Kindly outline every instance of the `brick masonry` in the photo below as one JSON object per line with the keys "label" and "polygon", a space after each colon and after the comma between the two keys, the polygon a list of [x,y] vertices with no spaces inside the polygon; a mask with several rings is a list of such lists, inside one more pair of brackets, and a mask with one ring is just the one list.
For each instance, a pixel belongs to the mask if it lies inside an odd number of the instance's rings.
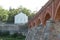
{"label": "brick masonry", "polygon": [[[29,20],[28,24],[29,24],[29,27],[28,27],[29,31],[28,31],[28,34],[26,38],[26,40],[60,40],[60,0],[50,0],[36,13],[36,15],[33,17],[33,19]],[[42,24],[40,25],[40,24]],[[41,25],[43,25],[41,26]],[[52,19],[52,20],[51,19]]]}

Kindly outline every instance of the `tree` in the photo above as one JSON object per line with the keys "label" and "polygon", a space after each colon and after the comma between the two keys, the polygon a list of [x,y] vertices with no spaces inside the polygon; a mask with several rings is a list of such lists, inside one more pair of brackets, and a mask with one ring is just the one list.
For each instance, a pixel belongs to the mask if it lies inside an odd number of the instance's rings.
{"label": "tree", "polygon": [[21,12],[22,12],[27,15],[29,20],[32,18],[33,18],[34,14],[35,16],[34,11],[32,14],[31,10],[28,9],[21,6],[20,7],[16,9],[12,9],[10,6],[9,11],[4,9],[1,7],[0,8],[0,21],[10,23],[14,23],[14,16]]}
{"label": "tree", "polygon": [[7,21],[8,15],[8,11],[3,9],[4,8],[0,7],[0,21],[4,21],[3,22]]}
{"label": "tree", "polygon": [[32,19],[35,15],[34,11],[33,13],[32,13],[28,16],[28,20]]}
{"label": "tree", "polygon": [[9,14],[7,22],[10,23],[14,23],[14,16],[21,12],[22,12],[28,16],[29,16],[31,12],[30,11],[29,9],[21,7],[20,7],[16,9],[14,9],[10,8],[9,11],[8,16]]}

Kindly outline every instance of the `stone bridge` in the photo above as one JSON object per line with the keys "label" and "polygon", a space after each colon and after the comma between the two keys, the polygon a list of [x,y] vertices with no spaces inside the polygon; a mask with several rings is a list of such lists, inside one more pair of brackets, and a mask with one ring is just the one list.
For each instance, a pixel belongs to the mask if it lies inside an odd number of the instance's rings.
{"label": "stone bridge", "polygon": [[60,40],[60,0],[49,0],[36,14],[33,19],[29,20],[28,25],[29,25],[28,29],[28,33],[26,37],[26,40]]}

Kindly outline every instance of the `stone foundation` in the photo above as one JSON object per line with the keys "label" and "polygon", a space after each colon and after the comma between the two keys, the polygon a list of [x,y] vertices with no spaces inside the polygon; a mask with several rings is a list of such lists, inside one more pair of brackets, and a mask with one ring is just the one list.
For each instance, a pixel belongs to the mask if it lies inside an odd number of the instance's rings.
{"label": "stone foundation", "polygon": [[28,36],[27,34],[26,40],[42,40],[43,36],[43,26],[41,25],[37,27],[38,26],[36,26],[32,28],[28,31]]}
{"label": "stone foundation", "polygon": [[51,20],[50,20],[46,22],[46,26],[45,27],[41,25],[37,26],[34,27],[28,30],[28,33],[26,37],[26,40],[60,40],[60,22],[54,22]]}

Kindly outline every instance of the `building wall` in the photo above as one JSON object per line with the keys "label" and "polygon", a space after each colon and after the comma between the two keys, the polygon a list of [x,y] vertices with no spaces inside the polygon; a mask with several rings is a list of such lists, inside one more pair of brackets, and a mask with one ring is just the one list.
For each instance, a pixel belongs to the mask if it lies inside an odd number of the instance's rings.
{"label": "building wall", "polygon": [[17,24],[26,23],[28,22],[28,16],[25,15],[27,14],[22,13],[18,13],[20,14],[16,15],[14,20],[16,21],[13,23]]}

